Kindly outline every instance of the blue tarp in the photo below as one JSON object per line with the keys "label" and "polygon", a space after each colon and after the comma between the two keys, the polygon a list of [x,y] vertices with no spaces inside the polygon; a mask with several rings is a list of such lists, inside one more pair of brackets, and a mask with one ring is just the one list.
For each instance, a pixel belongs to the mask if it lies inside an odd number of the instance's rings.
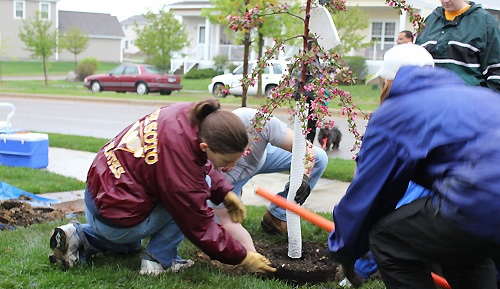
{"label": "blue tarp", "polygon": [[60,202],[60,200],[56,200],[42,197],[25,191],[4,182],[0,182],[0,201],[14,199],[19,199],[23,195],[32,199],[34,201],[26,201],[34,206],[48,206],[51,204]]}

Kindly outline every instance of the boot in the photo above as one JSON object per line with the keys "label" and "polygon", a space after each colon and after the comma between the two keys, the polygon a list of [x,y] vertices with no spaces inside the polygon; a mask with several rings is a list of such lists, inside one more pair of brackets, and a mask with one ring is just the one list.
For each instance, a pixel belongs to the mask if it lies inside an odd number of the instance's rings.
{"label": "boot", "polygon": [[261,224],[262,229],[267,233],[272,234],[276,234],[280,235],[287,234],[287,223],[284,221],[282,221],[275,217],[267,210],[262,219]]}

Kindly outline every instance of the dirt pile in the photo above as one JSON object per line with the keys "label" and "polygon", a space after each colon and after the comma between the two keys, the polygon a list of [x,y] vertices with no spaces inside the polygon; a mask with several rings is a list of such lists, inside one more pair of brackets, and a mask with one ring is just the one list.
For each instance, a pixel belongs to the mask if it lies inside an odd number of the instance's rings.
{"label": "dirt pile", "polygon": [[28,197],[21,196],[20,199],[0,201],[0,230],[5,230],[14,229],[18,227],[26,227],[33,224],[46,222],[52,220],[61,219],[65,216],[64,212],[58,209],[54,209],[49,207],[33,207],[27,202],[33,200]]}

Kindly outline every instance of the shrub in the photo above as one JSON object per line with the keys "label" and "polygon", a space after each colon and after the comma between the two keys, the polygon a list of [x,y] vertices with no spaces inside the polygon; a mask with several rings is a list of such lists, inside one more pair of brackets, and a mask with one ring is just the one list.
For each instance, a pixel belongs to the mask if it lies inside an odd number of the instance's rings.
{"label": "shrub", "polygon": [[86,77],[95,73],[100,64],[100,62],[95,58],[83,58],[78,64],[75,71],[77,75],[79,80],[83,80]]}
{"label": "shrub", "polygon": [[218,55],[213,58],[214,64],[214,66],[216,70],[219,74],[222,74],[224,71],[229,62],[227,55]]}
{"label": "shrub", "polygon": [[234,63],[231,63],[227,65],[227,67],[230,73],[231,72],[237,67],[238,67],[238,65]]}
{"label": "shrub", "polygon": [[184,78],[189,79],[204,79],[211,78],[217,75],[218,75],[215,69],[211,68],[206,68],[208,69],[192,69],[187,73],[184,76]]}
{"label": "shrub", "polygon": [[366,79],[368,70],[367,67],[365,58],[358,56],[349,56],[343,58],[345,62],[345,65],[350,68],[350,69],[359,80],[359,83],[364,83]]}

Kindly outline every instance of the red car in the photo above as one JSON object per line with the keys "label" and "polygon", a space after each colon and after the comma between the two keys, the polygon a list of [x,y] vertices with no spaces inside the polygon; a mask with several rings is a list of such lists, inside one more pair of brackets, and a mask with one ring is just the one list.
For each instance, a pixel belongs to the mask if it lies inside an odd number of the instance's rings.
{"label": "red car", "polygon": [[158,92],[162,95],[170,95],[172,91],[178,90],[182,89],[180,75],[168,74],[152,65],[138,64],[124,64],[115,68],[108,74],[97,74],[88,76],[84,80],[84,86],[86,87],[94,93],[102,91],[131,92],[135,92],[140,95],[144,95],[150,92]]}

